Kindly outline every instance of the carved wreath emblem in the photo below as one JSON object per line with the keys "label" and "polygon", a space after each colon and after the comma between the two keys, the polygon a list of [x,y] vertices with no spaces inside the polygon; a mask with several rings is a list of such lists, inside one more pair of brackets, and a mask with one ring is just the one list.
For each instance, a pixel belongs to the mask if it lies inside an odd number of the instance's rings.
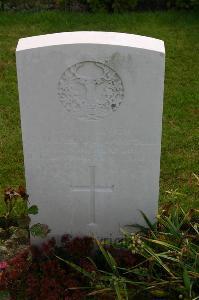
{"label": "carved wreath emblem", "polygon": [[117,110],[120,106],[124,97],[124,89],[123,84],[118,74],[108,66],[102,63],[93,61],[86,61],[77,63],[69,67],[61,76],[58,85],[58,95],[61,102],[64,106],[67,112],[72,113],[78,117],[84,119],[97,120],[102,118],[108,114]]}

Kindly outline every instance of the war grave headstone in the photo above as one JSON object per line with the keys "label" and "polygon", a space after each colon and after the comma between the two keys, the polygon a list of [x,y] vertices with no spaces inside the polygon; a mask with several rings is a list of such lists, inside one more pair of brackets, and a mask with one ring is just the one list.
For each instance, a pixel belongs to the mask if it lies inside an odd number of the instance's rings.
{"label": "war grave headstone", "polygon": [[20,39],[16,50],[22,133],[27,191],[32,202],[39,206],[39,214],[33,218],[33,222],[40,222],[48,224],[51,230],[51,235],[60,237],[64,232],[74,235],[93,234],[99,238],[119,238],[125,225],[135,223],[144,224],[139,210],[145,212],[150,219],[154,221],[158,205],[161,139],[165,53],[163,41],[147,37],[130,34],[106,32],[67,32]]}

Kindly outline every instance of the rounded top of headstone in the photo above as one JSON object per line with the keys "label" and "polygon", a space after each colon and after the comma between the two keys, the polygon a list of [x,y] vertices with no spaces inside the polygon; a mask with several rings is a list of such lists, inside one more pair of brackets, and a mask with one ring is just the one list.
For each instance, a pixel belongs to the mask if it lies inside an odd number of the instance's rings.
{"label": "rounded top of headstone", "polygon": [[94,44],[111,45],[129,47],[137,48],[154,51],[162,53],[165,53],[164,42],[158,39],[138,35],[123,33],[111,32],[89,31],[81,31],[77,32],[67,32],[50,34],[30,37],[20,39],[18,43],[16,51],[20,51],[37,48],[53,46],[71,44]]}

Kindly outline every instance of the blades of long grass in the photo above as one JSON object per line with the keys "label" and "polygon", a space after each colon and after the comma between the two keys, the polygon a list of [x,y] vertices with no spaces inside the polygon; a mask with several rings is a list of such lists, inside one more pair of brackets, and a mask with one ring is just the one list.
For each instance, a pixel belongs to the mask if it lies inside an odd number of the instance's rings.
{"label": "blades of long grass", "polygon": [[183,277],[184,285],[188,293],[190,294],[191,286],[191,282],[188,272],[186,268],[184,268],[183,275]]}
{"label": "blades of long grass", "polygon": [[126,227],[130,227],[137,228],[141,231],[145,233],[147,233],[148,229],[148,228],[139,224],[135,223],[136,224],[132,223],[134,224],[128,224],[124,226]]}
{"label": "blades of long grass", "polygon": [[198,211],[195,209],[189,209],[187,213],[184,212],[183,208],[181,208],[181,210],[184,216],[181,221],[180,226],[180,228],[183,224],[188,223],[190,224],[192,216],[193,216],[194,212]]}
{"label": "blades of long grass", "polygon": [[86,257],[91,263],[95,268],[97,271],[97,267],[94,261],[92,261],[94,260],[89,257]]}
{"label": "blades of long grass", "polygon": [[151,231],[152,236],[155,238],[156,238],[156,234],[155,233],[156,229],[156,225],[152,224],[148,218],[143,211],[140,210],[140,212],[146,223],[150,229]]}
{"label": "blades of long grass", "polygon": [[[117,278],[122,282],[126,284],[129,284],[135,286],[144,286],[148,285],[148,283],[141,281],[134,281],[123,276],[121,276]],[[107,275],[102,275],[100,278],[101,281],[110,282],[111,280],[111,276],[112,278],[113,274],[105,271],[100,271],[100,273],[105,274]]]}
{"label": "blades of long grass", "polygon": [[106,261],[111,268],[112,270],[112,266],[110,262],[109,257],[106,250],[104,248],[101,243],[97,240],[96,241],[98,246]]}
{"label": "blades of long grass", "polygon": [[179,206],[177,203],[176,208],[173,212],[170,217],[171,219],[171,221],[178,230],[179,230],[180,226],[180,220],[179,222],[180,216],[179,210]]}
{"label": "blades of long grass", "polygon": [[67,290],[73,290],[71,291],[78,290],[87,290],[91,289],[90,285],[89,287],[67,287]]}
{"label": "blades of long grass", "polygon": [[169,260],[174,262],[179,263],[179,260],[170,256],[166,255],[160,253],[159,256],[160,257],[164,259]]}
{"label": "blades of long grass", "polygon": [[100,289],[92,292],[87,295],[90,296],[94,296],[100,294],[107,293],[105,292],[110,292],[113,290],[110,288],[103,288],[105,289]]}
{"label": "blades of long grass", "polygon": [[124,300],[124,299],[121,294],[121,290],[118,282],[116,280],[114,283],[114,288],[117,296],[117,300]]}
{"label": "blades of long grass", "polygon": [[158,240],[149,239],[147,238],[143,238],[146,240],[152,243],[159,244],[157,245],[163,246],[167,248],[171,249],[175,251],[179,251],[179,248],[171,244]]}
{"label": "blades of long grass", "polygon": [[116,272],[117,272],[117,264],[115,260],[112,255],[108,252],[107,251],[107,255],[108,255],[111,266],[112,269]]}
{"label": "blades of long grass", "polygon": [[199,235],[199,229],[198,231],[199,226],[196,226],[196,224],[190,223],[192,228],[193,228],[197,235]]}
{"label": "blades of long grass", "polygon": [[62,258],[55,255],[55,257],[56,257],[60,260],[64,262],[74,269],[78,272],[82,274],[86,277],[87,277],[92,280],[93,278],[92,274],[90,272],[84,271],[86,270],[80,267],[74,263],[65,259],[62,259]]}
{"label": "blades of long grass", "polygon": [[145,247],[145,251],[147,251],[159,264],[160,265],[161,265],[163,269],[164,269],[174,278],[176,277],[171,271],[163,262],[159,257],[158,254],[155,253],[151,248],[147,247]]}
{"label": "blades of long grass", "polygon": [[148,283],[147,283],[143,281],[134,281],[126,278],[124,279],[126,284],[138,287],[141,286],[141,287],[144,286],[148,286]]}
{"label": "blades of long grass", "polygon": [[[123,275],[134,274],[134,275],[138,275],[144,277],[148,277],[148,269],[145,273],[142,271],[139,272],[139,268],[135,268],[137,269],[133,269],[129,271],[123,273]],[[122,268],[118,268],[121,269],[122,271]],[[124,269],[123,270],[124,272]]]}
{"label": "blades of long grass", "polygon": [[[155,288],[161,288],[159,287],[163,288],[165,287],[165,288],[171,284],[171,281],[169,280],[170,281],[166,280],[161,280],[163,281],[157,280],[159,281],[153,281],[148,283],[146,287],[142,287],[142,289],[140,290],[144,291],[151,290]],[[182,280],[180,279],[176,279],[174,280],[173,278],[172,282],[173,284],[182,283]]]}
{"label": "blades of long grass", "polygon": [[126,300],[130,299],[129,298],[128,295],[128,290],[126,284],[124,284],[124,293]]}
{"label": "blades of long grass", "polygon": [[188,271],[188,274],[191,276],[199,279],[199,272],[196,272]]}
{"label": "blades of long grass", "polygon": [[196,179],[197,181],[198,186],[199,184],[199,176],[197,174],[193,173],[193,175]]}
{"label": "blades of long grass", "polygon": [[127,274],[130,273],[136,268],[138,268],[144,264],[146,264],[150,259],[151,258],[147,259],[146,259],[140,263],[131,268],[126,272],[123,274]]}
{"label": "blades of long grass", "polygon": [[113,273],[117,273],[117,266],[116,262],[110,253],[104,249],[104,248],[98,240],[96,240],[98,246],[104,257],[111,269],[112,269]]}
{"label": "blades of long grass", "polygon": [[167,230],[175,237],[178,239],[181,238],[181,233],[179,233],[179,231],[170,219],[171,218],[169,218],[166,216],[164,216],[160,221],[160,222],[165,228]]}

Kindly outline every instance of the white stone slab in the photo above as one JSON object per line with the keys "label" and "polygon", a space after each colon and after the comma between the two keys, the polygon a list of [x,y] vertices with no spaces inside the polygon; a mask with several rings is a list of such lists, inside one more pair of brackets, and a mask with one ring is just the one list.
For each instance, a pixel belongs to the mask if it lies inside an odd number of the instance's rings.
{"label": "white stone slab", "polygon": [[93,233],[99,238],[116,238],[120,236],[120,228],[131,223],[143,223],[139,210],[144,211],[152,221],[157,211],[158,203],[160,159],[161,131],[164,76],[164,42],[155,39],[130,34],[103,32],[69,32],[20,39],[17,49],[17,66],[26,180],[27,188],[31,201],[39,206],[40,213],[32,220],[48,224],[52,230],[52,235],[59,236],[64,233],[79,234],[86,234]]}

